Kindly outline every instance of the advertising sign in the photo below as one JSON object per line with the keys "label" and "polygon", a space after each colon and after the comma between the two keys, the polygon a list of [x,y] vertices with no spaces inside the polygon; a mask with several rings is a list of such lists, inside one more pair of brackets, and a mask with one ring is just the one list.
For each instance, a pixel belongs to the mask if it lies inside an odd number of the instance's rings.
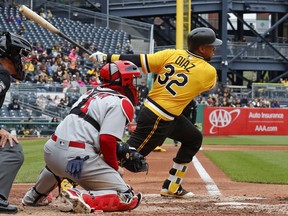
{"label": "advertising sign", "polygon": [[204,107],[204,129],[203,131],[204,135],[288,135],[288,109],[282,108],[243,108],[221,107]]}

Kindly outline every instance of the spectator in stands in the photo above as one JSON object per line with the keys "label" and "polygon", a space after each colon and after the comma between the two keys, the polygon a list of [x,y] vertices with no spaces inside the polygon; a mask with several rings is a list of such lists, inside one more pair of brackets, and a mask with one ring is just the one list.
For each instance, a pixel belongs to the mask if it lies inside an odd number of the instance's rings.
{"label": "spectator in stands", "polygon": [[273,108],[280,108],[281,106],[280,107],[280,102],[277,100],[273,100],[271,103],[270,107]]}
{"label": "spectator in stands", "polygon": [[61,97],[60,102],[61,103],[57,104],[58,107],[64,109],[66,107],[65,102],[66,101],[62,98]]}
{"label": "spectator in stands", "polygon": [[45,19],[47,18],[47,13],[44,8],[41,8],[38,14]]}
{"label": "spectator in stands", "polygon": [[133,46],[132,45],[130,41],[131,40],[127,40],[125,45],[124,48],[126,54],[134,54]]}
{"label": "spectator in stands", "polygon": [[17,32],[17,34],[20,35],[25,36],[25,31],[26,31],[24,26],[22,24],[20,28]]}
{"label": "spectator in stands", "polygon": [[88,49],[89,49],[90,46],[94,44],[92,42],[89,38],[86,43],[84,45],[85,48]]}
{"label": "spectator in stands", "polygon": [[63,58],[63,64],[64,64],[66,68],[68,68],[70,61],[69,62],[69,57],[65,55],[66,56],[63,56],[62,60]]}
{"label": "spectator in stands", "polygon": [[91,53],[93,53],[97,51],[99,49],[96,47],[92,44],[91,44],[88,49]]}
{"label": "spectator in stands", "polygon": [[39,77],[39,76],[37,73],[35,76],[34,74],[34,78],[32,82],[32,83],[36,84],[40,84]]}
{"label": "spectator in stands", "polygon": [[76,54],[76,49],[75,48],[71,49],[71,50],[68,57],[69,57],[71,63],[76,63],[78,56],[77,52]]}
{"label": "spectator in stands", "polygon": [[38,55],[42,55],[42,54],[44,50],[43,46],[38,42],[37,42],[34,47],[34,48],[37,52]]}
{"label": "spectator in stands", "polygon": [[30,117],[28,119],[28,123],[30,123],[26,125],[24,130],[23,132],[25,136],[39,136],[40,134],[38,127],[37,128],[36,124],[33,124],[33,119],[34,118]]}
{"label": "spectator in stands", "polygon": [[47,9],[47,19],[51,19],[53,16],[52,12],[50,11],[52,10]]}
{"label": "spectator in stands", "polygon": [[61,83],[61,78],[58,74],[57,72],[54,72],[52,76],[53,82],[57,83]]}
{"label": "spectator in stands", "polygon": [[55,95],[54,100],[53,99],[54,104],[59,105],[61,100],[60,96],[59,95]]}
{"label": "spectator in stands", "polygon": [[20,104],[18,100],[19,99],[14,98],[12,102],[8,105],[8,110],[20,110],[21,109]]}
{"label": "spectator in stands", "polygon": [[74,75],[76,74],[72,75],[72,78],[70,82],[69,81],[69,85],[67,91],[77,92],[78,91],[80,86],[79,86],[76,75]]}
{"label": "spectator in stands", "polygon": [[31,60],[32,59],[27,58],[24,63],[24,66],[23,67],[26,72],[26,73],[33,72],[34,72],[35,68]]}
{"label": "spectator in stands", "polygon": [[46,95],[46,98],[48,102],[46,103],[49,103],[53,101],[51,97],[51,95]]}
{"label": "spectator in stands", "polygon": [[145,102],[144,101],[147,97],[149,90],[147,86],[146,87],[146,83],[145,81],[141,81],[141,84],[138,88],[138,92],[139,102],[141,103]]}
{"label": "spectator in stands", "polygon": [[97,74],[97,70],[98,70],[96,66],[94,65],[93,64],[92,68],[87,71],[87,75],[91,78],[92,76],[96,76]]}
{"label": "spectator in stands", "polygon": [[[56,42],[52,48],[52,52],[51,50],[53,56],[56,58],[57,56],[60,57],[58,55],[63,52],[62,51],[62,50],[58,42]],[[60,56],[61,58],[61,55]]]}
{"label": "spectator in stands", "polygon": [[16,15],[15,19],[16,23],[18,23],[20,26],[22,24],[22,20],[20,16],[17,14]]}
{"label": "spectator in stands", "polygon": [[32,83],[33,79],[33,77],[31,73],[26,73],[26,76],[24,81],[30,83]]}
{"label": "spectator in stands", "polygon": [[8,17],[7,20],[8,23],[13,23],[14,21],[14,19],[12,15]]}
{"label": "spectator in stands", "polygon": [[58,118],[54,117],[53,117],[50,122],[53,123],[49,125],[49,129],[54,130],[55,130],[58,125],[57,123],[59,123],[59,122]]}
{"label": "spectator in stands", "polygon": [[120,54],[121,52],[121,47],[122,49],[120,42],[117,42],[116,47],[116,52]]}
{"label": "spectator in stands", "polygon": [[248,106],[248,101],[249,103],[247,96],[248,95],[243,95],[243,96],[240,101],[241,107],[245,107]]}
{"label": "spectator in stands", "polygon": [[51,122],[59,122],[58,118],[57,117],[53,117],[51,120]]}
{"label": "spectator in stands", "polygon": [[80,76],[77,77],[77,81],[78,83],[80,88],[85,87],[86,87],[86,85],[84,81],[82,80]]}
{"label": "spectator in stands", "polygon": [[20,119],[19,123],[21,124],[16,125],[16,132],[18,136],[23,136],[24,134],[25,128],[23,124],[22,124],[24,121],[24,119]]}
{"label": "spectator in stands", "polygon": [[93,88],[97,87],[100,83],[97,81],[97,77],[96,76],[92,76],[90,82],[89,83],[92,87]]}
{"label": "spectator in stands", "polygon": [[67,44],[67,42],[66,44],[63,40],[63,43],[62,41],[60,46],[61,48],[61,52],[64,57],[65,55],[68,56],[70,52],[70,48]]}

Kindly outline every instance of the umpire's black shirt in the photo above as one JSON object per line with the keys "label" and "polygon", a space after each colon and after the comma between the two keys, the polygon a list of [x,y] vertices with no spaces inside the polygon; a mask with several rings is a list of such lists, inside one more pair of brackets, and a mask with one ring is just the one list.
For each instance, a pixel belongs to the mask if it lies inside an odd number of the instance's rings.
{"label": "umpire's black shirt", "polygon": [[9,72],[6,70],[0,65],[0,108],[1,108],[4,102],[6,94],[7,91],[9,90],[11,82],[11,78]]}

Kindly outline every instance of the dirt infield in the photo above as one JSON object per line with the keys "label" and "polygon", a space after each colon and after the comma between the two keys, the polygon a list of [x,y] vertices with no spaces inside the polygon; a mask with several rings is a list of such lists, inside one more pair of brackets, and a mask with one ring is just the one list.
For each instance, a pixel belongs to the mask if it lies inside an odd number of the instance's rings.
{"label": "dirt infield", "polygon": [[[158,195],[163,182],[168,176],[168,172],[172,164],[172,159],[175,155],[178,147],[170,145],[163,145],[167,152],[153,152],[147,158],[149,165],[149,173],[133,173],[126,171],[124,178],[135,190],[143,193],[144,197],[140,206],[136,209],[130,212],[108,213],[101,213],[97,212],[98,215],[154,215],[197,215],[209,216],[228,215],[255,215],[259,216],[274,215],[288,215],[288,185],[276,185],[241,183],[233,182],[220,170],[204,156],[201,151],[197,154],[197,158],[207,173],[206,179],[197,170],[193,164],[190,164],[188,171],[182,184],[185,189],[193,192],[195,197],[188,199],[178,199],[164,198]],[[31,185],[14,184],[9,199],[10,203],[18,205],[20,210],[19,215],[35,215],[39,216],[46,215],[68,215],[72,212],[64,212],[70,209],[59,201],[61,200],[54,200],[51,206],[38,208],[24,207],[19,204],[23,195]],[[203,149],[216,150],[244,150],[248,147],[241,146],[232,148],[225,146],[204,146]],[[284,150],[288,150],[287,147],[275,147],[267,149],[277,151]],[[217,187],[219,194],[213,196],[213,188]],[[264,147],[255,147],[255,150],[265,150]],[[207,181],[211,176],[212,181]],[[54,196],[58,194],[55,190]],[[250,145],[249,150],[252,150]]]}

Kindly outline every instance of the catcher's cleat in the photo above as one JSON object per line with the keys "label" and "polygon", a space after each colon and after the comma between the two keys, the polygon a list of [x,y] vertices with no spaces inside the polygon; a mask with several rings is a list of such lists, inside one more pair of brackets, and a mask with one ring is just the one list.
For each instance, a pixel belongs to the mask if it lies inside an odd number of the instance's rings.
{"label": "catcher's cleat", "polygon": [[22,200],[22,204],[25,206],[32,206],[36,207],[39,206],[46,206],[50,204],[52,202],[53,198],[51,191],[47,196],[40,194],[33,188],[31,188],[25,195]]}
{"label": "catcher's cleat", "polygon": [[166,149],[163,148],[159,146],[158,146],[152,151],[157,152],[166,152]]}
{"label": "catcher's cleat", "polygon": [[178,189],[175,193],[173,193],[167,189],[166,188],[162,188],[160,192],[160,195],[164,197],[168,197],[183,198],[190,198],[194,196],[195,195],[191,192],[186,191],[181,185],[180,185]]}
{"label": "catcher's cleat", "polygon": [[76,189],[72,189],[74,188],[70,189],[64,190],[61,192],[62,201],[63,203],[67,203],[72,206],[73,211],[76,213],[91,213],[91,209],[89,205],[85,203],[83,199],[82,198],[81,192]]}
{"label": "catcher's cleat", "polygon": [[66,179],[63,179],[61,183],[61,189],[63,190],[67,190],[75,187],[73,185],[69,180]]}

